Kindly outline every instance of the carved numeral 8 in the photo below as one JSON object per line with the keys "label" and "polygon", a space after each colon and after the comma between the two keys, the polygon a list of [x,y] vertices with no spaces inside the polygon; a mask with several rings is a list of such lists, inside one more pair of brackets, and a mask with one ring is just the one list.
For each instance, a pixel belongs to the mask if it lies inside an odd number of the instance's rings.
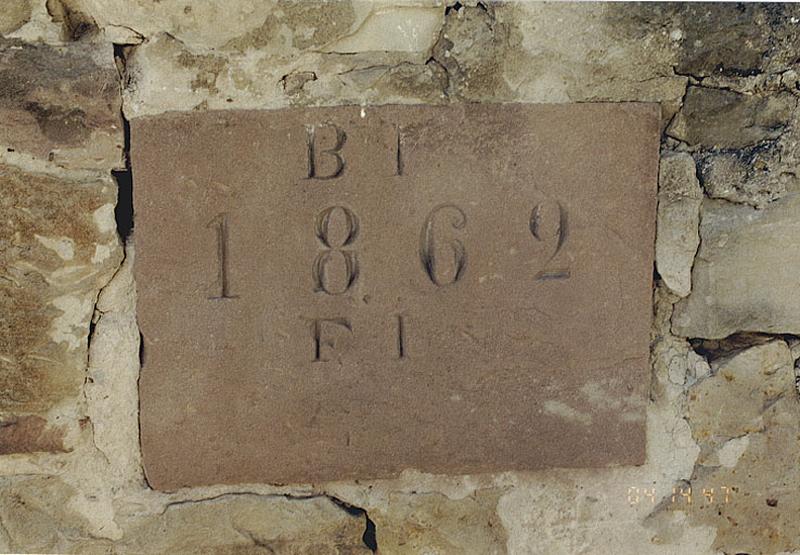
{"label": "carved numeral 8", "polygon": [[[313,264],[313,270],[314,290],[331,295],[341,295],[351,288],[358,278],[359,271],[358,258],[354,251],[342,249],[353,244],[357,238],[359,231],[359,220],[353,211],[343,206],[332,206],[322,211],[318,216],[315,223],[315,230],[317,238],[327,249],[318,254]],[[341,213],[345,223],[344,237],[337,241],[331,237],[330,229],[332,219],[337,212]],[[332,279],[330,267],[338,256],[344,263],[343,267],[345,274],[344,279]]]}

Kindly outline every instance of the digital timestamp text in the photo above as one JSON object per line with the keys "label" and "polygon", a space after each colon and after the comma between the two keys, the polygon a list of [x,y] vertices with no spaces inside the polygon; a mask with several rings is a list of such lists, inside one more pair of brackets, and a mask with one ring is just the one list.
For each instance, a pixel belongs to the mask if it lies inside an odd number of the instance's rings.
{"label": "digital timestamp text", "polygon": [[627,500],[629,505],[634,506],[645,504],[655,505],[660,502],[675,506],[680,505],[690,506],[701,503],[705,505],[722,504],[730,504],[738,490],[735,486],[722,485],[713,487],[696,487],[688,486],[673,486],[671,491],[657,492],[655,487],[642,487],[630,486],[627,490]]}

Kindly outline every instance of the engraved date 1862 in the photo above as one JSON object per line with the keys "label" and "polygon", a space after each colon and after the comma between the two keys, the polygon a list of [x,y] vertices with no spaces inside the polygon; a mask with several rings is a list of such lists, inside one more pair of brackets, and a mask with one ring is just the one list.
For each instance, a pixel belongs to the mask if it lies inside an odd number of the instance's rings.
{"label": "engraved date 1862", "polygon": [[[313,232],[321,249],[310,263],[313,293],[339,297],[354,288],[361,276],[357,245],[361,230],[361,220],[353,208],[339,204],[326,207],[318,213],[313,224]],[[470,257],[462,237],[469,224],[468,211],[452,202],[431,207],[421,227],[418,246],[419,268],[425,278],[438,288],[454,286],[466,276]],[[527,232],[533,241],[553,246],[542,269],[531,278],[536,281],[563,280],[570,278],[570,268],[554,263],[569,237],[568,214],[563,204],[557,201],[548,201],[531,207]],[[306,125],[307,170],[306,179],[332,181],[346,175],[348,168],[347,160],[342,150],[347,140],[347,131],[332,123]],[[207,225],[216,233],[217,274],[209,300],[235,300],[240,297],[232,293],[228,274],[230,230],[227,213],[218,213]],[[332,328],[339,328],[347,333],[352,332],[352,325],[347,318],[312,319],[313,362],[325,362],[323,334]],[[395,151],[393,155],[396,176],[409,176],[409,169],[403,155],[403,128],[396,125]],[[406,324],[402,315],[397,315],[397,358],[402,360],[408,356],[405,342]],[[331,144],[321,144],[318,131],[323,128],[333,131]]]}

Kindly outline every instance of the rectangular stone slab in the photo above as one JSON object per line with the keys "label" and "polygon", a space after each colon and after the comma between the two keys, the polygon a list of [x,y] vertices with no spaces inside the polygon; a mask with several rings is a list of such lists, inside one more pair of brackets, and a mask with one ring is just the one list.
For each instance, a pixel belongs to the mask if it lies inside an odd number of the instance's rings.
{"label": "rectangular stone slab", "polygon": [[645,405],[648,389],[655,209],[660,115],[655,104],[489,105],[346,107],[171,114],[131,121],[138,314],[144,344],[141,380],[141,440],[147,479],[157,490],[218,483],[260,482],[285,483],[388,477],[407,469],[457,474],[524,469],[642,464],[645,451]]}

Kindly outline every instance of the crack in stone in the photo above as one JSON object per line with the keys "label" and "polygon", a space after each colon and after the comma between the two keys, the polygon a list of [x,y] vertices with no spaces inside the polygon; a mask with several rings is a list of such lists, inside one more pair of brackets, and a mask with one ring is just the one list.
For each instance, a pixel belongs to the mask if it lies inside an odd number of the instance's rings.
{"label": "crack in stone", "polygon": [[369,516],[366,509],[353,505],[333,496],[325,495],[328,498],[337,506],[352,516],[363,516],[365,520],[365,530],[362,536],[362,540],[367,547],[374,553],[378,553],[377,533],[374,521]]}

